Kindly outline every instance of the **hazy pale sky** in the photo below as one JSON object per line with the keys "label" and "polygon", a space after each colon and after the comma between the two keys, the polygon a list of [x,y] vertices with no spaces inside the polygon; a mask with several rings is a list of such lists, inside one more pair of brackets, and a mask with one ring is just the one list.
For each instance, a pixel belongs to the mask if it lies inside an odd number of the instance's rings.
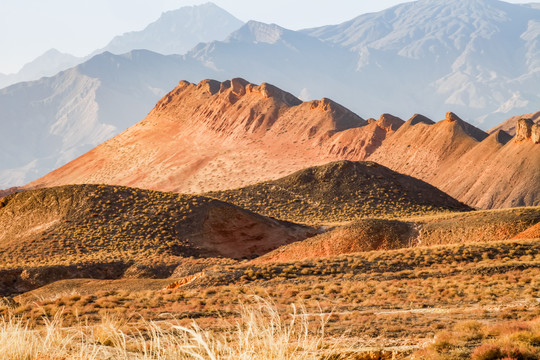
{"label": "hazy pale sky", "polygon": [[[79,56],[87,55],[96,49],[103,47],[115,36],[129,31],[140,30],[158,18],[162,12],[188,5],[194,5],[209,2],[206,0],[0,0],[0,73],[10,73],[18,71],[22,66],[51,48]],[[364,13],[378,11],[406,1],[400,0],[214,0],[213,2],[243,21],[256,20],[268,23],[275,23],[290,29],[297,29],[344,22]],[[515,3],[524,2],[517,0],[509,0]]]}

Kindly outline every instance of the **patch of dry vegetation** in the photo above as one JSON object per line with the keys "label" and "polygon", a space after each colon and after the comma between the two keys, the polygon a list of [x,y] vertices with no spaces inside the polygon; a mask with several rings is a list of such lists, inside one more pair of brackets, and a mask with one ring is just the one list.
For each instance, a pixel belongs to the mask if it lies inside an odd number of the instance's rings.
{"label": "patch of dry vegetation", "polygon": [[[393,219],[361,219],[250,261],[205,258],[190,238],[202,229],[195,224],[207,215],[206,209],[219,201],[206,198],[109,186],[83,185],[24,192],[1,199],[0,221],[25,213],[18,221],[0,230],[4,240],[0,247],[0,294],[27,293],[0,299],[0,345],[19,342],[30,352],[20,352],[8,359],[64,359],[125,359],[232,358],[258,359],[266,350],[272,359],[320,359],[321,350],[331,360],[345,359],[368,360],[404,358],[411,355],[427,359],[531,359],[538,355],[537,347],[540,289],[540,239],[513,239],[540,222],[540,207],[485,211],[431,214]],[[271,300],[274,306],[247,316],[242,305],[254,295]],[[291,303],[302,304],[302,313],[290,316]],[[315,212],[306,212],[304,221],[319,221]],[[324,317],[324,334],[313,326]],[[303,209],[292,206],[289,215],[294,218]],[[331,205],[337,209],[346,200],[337,198]],[[50,339],[50,347],[43,347],[44,338]],[[323,183],[320,193],[329,198]],[[121,280],[91,280],[82,277]],[[265,326],[249,325],[252,320]],[[191,327],[195,318],[199,327]],[[332,346],[338,340],[338,352]],[[506,326],[516,331],[500,330]]]}
{"label": "patch of dry vegetation", "polygon": [[474,320],[458,323],[450,330],[436,334],[433,343],[415,354],[417,359],[443,360],[458,359],[485,360],[513,359],[526,360],[540,359],[540,317],[530,321],[502,321],[495,324],[488,324]]}
{"label": "patch of dry vegetation", "polygon": [[55,290],[48,292],[48,286],[15,298],[14,303],[1,309],[4,316],[17,315],[34,324],[42,324],[42,315],[50,317],[62,311],[66,325],[75,325],[82,319],[90,324],[99,323],[102,318],[116,313],[136,324],[141,319],[160,321],[176,321],[186,327],[195,318],[201,327],[224,332],[223,322],[233,322],[240,318],[242,305],[248,295],[256,295],[271,299],[280,313],[285,313],[290,303],[302,303],[310,314],[328,314],[325,334],[328,338],[345,337],[347,345],[359,351],[369,351],[384,348],[388,351],[398,351],[403,355],[429,342],[440,331],[453,331],[456,324],[473,320],[489,326],[510,320],[526,322],[540,316],[537,300],[540,296],[540,242],[536,240],[511,241],[414,248],[389,251],[376,251],[284,263],[244,263],[205,268],[203,276],[192,283],[174,290],[132,291],[119,289],[115,282],[101,285],[102,291],[84,292],[84,286],[71,286],[73,294],[58,296]]}
{"label": "patch of dry vegetation", "polygon": [[540,221],[540,207],[531,207],[499,210],[491,210],[457,213],[451,213],[396,219],[365,219],[357,220],[346,225],[336,227],[322,234],[281,247],[258,258],[256,262],[275,261],[290,261],[352,253],[362,251],[395,249],[407,247],[455,244],[469,244],[477,242],[483,242],[509,240],[520,234],[524,234],[523,230],[535,227]]}
{"label": "patch of dry vegetation", "polygon": [[186,326],[174,321],[145,321],[135,327],[118,317],[103,317],[99,323],[90,326],[79,324],[65,328],[59,315],[47,321],[46,326],[39,328],[33,328],[27,323],[14,317],[0,318],[0,351],[4,360],[36,359],[46,360],[71,359],[119,360],[124,359],[142,360],[225,359],[271,359],[280,360],[337,359],[333,354],[339,342],[329,343],[324,333],[326,316],[321,316],[319,320],[308,317],[305,312],[294,307],[286,314],[281,314],[268,303],[260,301],[258,306],[243,307],[237,323],[221,322],[224,331],[205,330],[194,322]]}
{"label": "patch of dry vegetation", "polygon": [[205,195],[229,202],[263,215],[294,222],[313,224],[349,221],[367,217],[394,217],[451,211],[467,211],[471,209],[434,187],[420,180],[400,174],[373,162],[338,161],[322,166],[308,168],[277,180],[265,182],[233,190],[209,192]]}
{"label": "patch of dry vegetation", "polygon": [[458,213],[451,213],[410,219],[421,226],[420,232],[417,244],[427,246],[454,243],[467,243],[505,240],[510,239],[527,229],[534,226],[540,222],[540,207],[533,207],[478,211],[460,214]]}
{"label": "patch of dry vegetation", "polygon": [[[109,263],[113,261],[140,261],[158,257],[215,257],[221,255],[219,251],[212,248],[212,241],[222,243],[221,248],[226,248],[227,235],[230,240],[255,241],[277,236],[288,238],[290,234],[284,234],[294,225],[265,218],[220,201],[203,197],[138,189],[119,186],[93,185],[72,185],[28,191],[11,195],[0,200],[0,222],[3,226],[0,230],[0,270],[49,265],[66,265],[86,263]],[[291,237],[305,238],[302,232],[297,234],[293,228]]]}

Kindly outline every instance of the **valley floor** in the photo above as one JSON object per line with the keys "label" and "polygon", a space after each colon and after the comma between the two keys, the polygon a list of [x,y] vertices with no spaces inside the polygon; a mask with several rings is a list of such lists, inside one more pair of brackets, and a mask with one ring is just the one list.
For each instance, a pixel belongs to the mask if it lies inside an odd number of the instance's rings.
{"label": "valley floor", "polygon": [[[126,333],[124,341],[136,343],[139,334],[148,342],[154,336],[171,336],[166,330],[173,324],[189,327],[194,321],[214,339],[222,339],[225,333],[233,343],[238,331],[249,328],[248,323],[259,310],[261,301],[269,302],[268,309],[259,313],[260,321],[275,331],[276,322],[267,316],[274,311],[279,313],[284,325],[291,321],[291,304],[296,304],[298,324],[306,321],[307,337],[317,344],[317,351],[275,358],[322,358],[322,354],[334,354],[332,359],[363,359],[392,358],[392,353],[399,358],[452,359],[503,359],[495,354],[523,355],[507,358],[534,359],[540,357],[540,239],[523,239],[497,242],[409,248],[389,251],[375,251],[285,263],[262,263],[248,262],[210,267],[197,276],[174,283],[174,279],[63,280],[21,295],[0,307],[5,321],[0,329],[0,348],[5,345],[8,319],[19,318],[32,328],[51,327],[50,319],[62,319],[55,327],[76,329],[83,324],[93,329],[84,346],[125,352],[125,357],[87,357],[99,359],[167,359],[171,357],[147,353],[135,346],[131,349],[124,343],[117,343]],[[96,331],[105,327],[119,338],[113,341],[96,337]],[[289,345],[299,350],[298,339],[291,336]],[[316,330],[322,319],[325,323],[323,336]],[[28,357],[12,357],[7,359],[42,359],[35,354]],[[483,357],[482,350],[496,355]],[[263,359],[254,353],[248,359]],[[196,336],[188,334],[188,340],[193,342]],[[162,333],[152,333],[155,325]],[[252,315],[246,315],[246,308],[252,310]]]}

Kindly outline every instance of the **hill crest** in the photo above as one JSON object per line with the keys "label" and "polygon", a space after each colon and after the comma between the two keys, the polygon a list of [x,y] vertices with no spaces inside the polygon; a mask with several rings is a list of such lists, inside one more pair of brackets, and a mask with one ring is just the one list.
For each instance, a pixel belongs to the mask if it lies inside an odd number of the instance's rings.
{"label": "hill crest", "polygon": [[313,224],[341,222],[373,216],[391,217],[449,211],[468,211],[472,209],[432,186],[412,177],[400,174],[374,162],[367,161],[361,162],[343,160],[304,169],[279,179],[256,184],[238,189],[206,193],[205,195],[235,204],[261,214],[284,220]]}

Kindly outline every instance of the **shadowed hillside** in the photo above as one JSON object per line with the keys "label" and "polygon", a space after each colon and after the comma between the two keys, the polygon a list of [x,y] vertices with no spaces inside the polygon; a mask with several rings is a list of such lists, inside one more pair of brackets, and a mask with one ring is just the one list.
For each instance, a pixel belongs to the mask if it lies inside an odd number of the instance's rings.
{"label": "shadowed hillside", "polygon": [[13,194],[0,200],[0,261],[2,268],[16,268],[33,265],[71,264],[89,261],[109,262],[115,260],[135,260],[146,259],[150,256],[181,256],[242,258],[262,254],[286,243],[305,238],[310,229],[264,217],[223,202],[203,197],[143,190],[116,186],[91,185],[56,187]]}
{"label": "shadowed hillside", "polygon": [[291,221],[308,223],[348,221],[369,216],[400,216],[442,211],[467,211],[471,209],[431,185],[412,177],[400,174],[373,162],[339,161],[320,166],[308,168],[274,181],[269,181],[238,189],[208,193],[205,195],[229,202],[264,215]]}

